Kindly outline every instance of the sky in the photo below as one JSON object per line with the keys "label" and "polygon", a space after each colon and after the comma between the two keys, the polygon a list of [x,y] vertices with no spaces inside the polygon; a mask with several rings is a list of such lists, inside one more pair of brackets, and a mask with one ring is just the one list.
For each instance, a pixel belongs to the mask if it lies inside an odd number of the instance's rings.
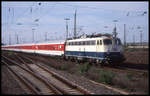
{"label": "sky", "polygon": [[[58,40],[62,40],[66,38],[66,22],[65,18],[71,19],[67,21],[68,25],[69,37],[73,37],[74,22],[74,18],[75,10],[77,10],[77,24],[77,33],[78,37],[80,35],[87,34],[89,35],[95,33],[107,33],[112,34],[113,30],[116,24],[118,36],[120,38],[123,43],[124,41],[124,24],[126,25],[125,29],[126,33],[126,41],[129,42],[140,42],[140,33],[142,33],[142,41],[144,42],[148,42],[149,40],[149,30],[148,23],[149,25],[148,14],[149,16],[148,2],[143,1],[143,2],[107,2],[80,2],[82,1],[74,2],[59,2],[36,2],[38,1],[32,2],[26,2],[20,1],[22,2],[3,1],[2,4],[2,15],[1,21],[2,31],[2,43],[7,44],[16,44],[17,42],[17,37],[18,39],[18,43],[22,44],[25,43],[40,42]],[[114,20],[118,20],[115,23]]]}

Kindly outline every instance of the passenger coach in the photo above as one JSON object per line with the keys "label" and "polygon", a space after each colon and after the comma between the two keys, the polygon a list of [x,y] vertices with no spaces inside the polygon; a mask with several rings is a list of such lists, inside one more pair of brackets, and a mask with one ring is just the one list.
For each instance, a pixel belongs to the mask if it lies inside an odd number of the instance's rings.
{"label": "passenger coach", "polygon": [[64,41],[57,41],[57,42],[39,43],[25,44],[18,44],[14,45],[2,46],[2,50],[6,50],[17,51],[31,53],[35,53],[49,55],[55,55],[62,56],[64,53]]}

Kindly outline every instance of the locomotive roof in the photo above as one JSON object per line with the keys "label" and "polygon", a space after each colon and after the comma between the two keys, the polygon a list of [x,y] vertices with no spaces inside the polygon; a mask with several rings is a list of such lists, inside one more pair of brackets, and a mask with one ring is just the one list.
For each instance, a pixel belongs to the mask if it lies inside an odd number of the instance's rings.
{"label": "locomotive roof", "polygon": [[103,39],[110,38],[111,40],[111,38],[106,36],[102,36],[102,37],[88,38],[81,38],[77,39],[67,40],[67,42],[74,41],[81,41],[92,40]]}

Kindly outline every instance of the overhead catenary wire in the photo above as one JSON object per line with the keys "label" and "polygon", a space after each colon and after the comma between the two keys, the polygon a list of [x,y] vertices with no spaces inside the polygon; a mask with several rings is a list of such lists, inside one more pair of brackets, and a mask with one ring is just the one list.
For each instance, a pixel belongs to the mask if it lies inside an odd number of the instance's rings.
{"label": "overhead catenary wire", "polygon": [[[57,3],[53,3],[53,5],[51,7],[50,10],[47,10],[46,14],[49,11],[52,12],[56,4],[60,4],[67,7],[72,7],[77,9],[77,8],[99,9],[101,11],[102,9],[97,7],[94,7],[94,6],[91,7],[91,6],[72,5],[72,4],[65,4],[65,3],[61,3],[61,2],[58,3],[58,2]],[[42,17],[43,15],[41,15],[38,18],[35,18],[35,21],[40,21],[41,18],[44,18]],[[40,6],[40,7],[38,11],[39,11],[39,14],[41,10],[40,9],[42,7],[41,5],[44,5],[42,3],[38,3],[39,6]],[[131,16],[132,11],[127,13],[129,13],[128,16]],[[38,7],[34,5],[35,3],[33,4],[34,8],[38,9],[36,7]],[[143,11],[134,11],[134,12],[143,12]],[[104,9],[106,11],[106,10],[109,11],[109,9]],[[146,14],[146,12],[142,14]],[[26,12],[24,12],[24,15]],[[33,9],[32,12],[33,12]],[[48,5],[48,6],[50,6]],[[14,20],[16,22],[16,21]],[[37,4],[36,5],[37,5]],[[37,10],[36,10],[37,11]],[[15,18],[16,19],[16,18]],[[19,18],[18,18],[19,19]]]}

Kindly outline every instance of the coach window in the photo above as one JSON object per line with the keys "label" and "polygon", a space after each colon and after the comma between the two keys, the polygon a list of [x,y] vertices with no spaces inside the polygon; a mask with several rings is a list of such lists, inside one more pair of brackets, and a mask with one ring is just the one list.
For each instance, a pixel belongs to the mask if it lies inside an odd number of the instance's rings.
{"label": "coach window", "polygon": [[83,45],[85,45],[85,41],[83,41]]}
{"label": "coach window", "polygon": [[91,45],[93,45],[93,41],[91,41]]}
{"label": "coach window", "polygon": [[62,46],[60,44],[59,48],[61,49]]}
{"label": "coach window", "polygon": [[82,45],[82,41],[80,41],[80,45]]}
{"label": "coach window", "polygon": [[90,45],[90,41],[87,41],[87,45]]}
{"label": "coach window", "polygon": [[83,41],[83,45],[85,45],[85,41]]}
{"label": "coach window", "polygon": [[85,45],[85,44],[84,40],[82,44]]}
{"label": "coach window", "polygon": [[78,42],[78,45],[80,45],[80,42]]}
{"label": "coach window", "polygon": [[74,45],[77,45],[77,42],[74,42]]}
{"label": "coach window", "polygon": [[83,45],[82,41],[80,41],[80,45]]}
{"label": "coach window", "polygon": [[65,47],[62,45],[61,48],[62,49]]}
{"label": "coach window", "polygon": [[78,45],[80,45],[80,41],[79,40]]}
{"label": "coach window", "polygon": [[92,45],[95,45],[95,41],[96,40],[92,41]]}
{"label": "coach window", "polygon": [[90,45],[92,45],[92,41],[90,41]]}
{"label": "coach window", "polygon": [[89,45],[89,41],[87,41],[87,45]]}
{"label": "coach window", "polygon": [[76,45],[78,45],[78,42],[76,42]]}
{"label": "coach window", "polygon": [[86,41],[84,41],[84,45],[86,45]]}
{"label": "coach window", "polygon": [[74,42],[74,45],[77,45],[77,42]]}
{"label": "coach window", "polygon": [[85,41],[85,45],[87,45],[87,41]]}

